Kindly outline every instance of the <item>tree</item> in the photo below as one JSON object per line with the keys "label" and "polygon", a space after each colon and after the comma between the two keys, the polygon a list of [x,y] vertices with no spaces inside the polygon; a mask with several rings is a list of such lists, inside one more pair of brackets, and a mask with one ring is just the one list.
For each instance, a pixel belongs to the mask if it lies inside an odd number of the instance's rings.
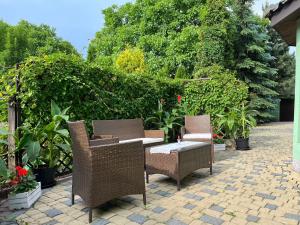
{"label": "tree", "polygon": [[144,54],[143,51],[137,48],[132,48],[128,47],[118,55],[116,61],[116,66],[117,70],[118,70],[125,73],[143,73],[145,70]]}
{"label": "tree", "polygon": [[103,11],[105,18],[105,25],[103,29],[97,33],[95,37],[91,42],[88,51],[88,61],[96,63],[100,65],[112,65],[113,59],[129,45],[141,49],[145,54],[145,59],[149,73],[154,74],[165,74],[168,70],[169,76],[174,77],[177,69],[179,65],[183,65],[186,69],[188,74],[192,74],[196,63],[197,51],[200,39],[199,34],[199,28],[201,24],[200,17],[200,8],[205,4],[205,0],[187,0],[183,1],[179,0],[138,0],[134,3],[128,3],[119,7],[115,5]]}
{"label": "tree", "polygon": [[68,42],[61,39],[57,37],[54,29],[46,25],[39,25],[39,26],[31,24],[26,21],[22,20],[16,26],[12,26],[0,20],[0,66],[5,67],[11,67],[17,63],[21,63],[26,57],[30,56],[34,56],[53,53],[58,52],[63,52],[67,54],[78,54],[74,47]]}
{"label": "tree", "polygon": [[272,65],[274,58],[272,55],[272,50],[270,41],[270,37],[267,30],[268,25],[267,21],[254,15],[251,9],[253,1],[251,0],[235,0],[233,7],[233,14],[235,17],[237,29],[237,36],[235,46],[236,63],[235,65],[239,78],[247,83],[249,87],[251,103],[250,104],[253,109],[257,110],[257,120],[260,122],[272,121],[273,117],[270,112],[276,108],[275,101],[278,98],[276,77],[277,73],[276,69]]}

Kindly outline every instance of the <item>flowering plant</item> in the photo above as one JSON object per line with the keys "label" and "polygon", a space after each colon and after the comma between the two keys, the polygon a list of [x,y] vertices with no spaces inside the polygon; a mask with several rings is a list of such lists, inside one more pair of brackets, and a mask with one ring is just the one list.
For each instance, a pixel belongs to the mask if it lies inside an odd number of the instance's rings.
{"label": "flowering plant", "polygon": [[1,186],[10,187],[12,187],[12,193],[16,194],[21,193],[27,192],[35,188],[36,188],[37,184],[28,167],[26,167],[16,166],[16,170],[15,172],[11,172],[6,166],[4,160],[0,159],[0,174]]}
{"label": "flowering plant", "polygon": [[213,142],[216,144],[224,144],[224,136],[219,134],[215,134],[217,133],[213,134]]}

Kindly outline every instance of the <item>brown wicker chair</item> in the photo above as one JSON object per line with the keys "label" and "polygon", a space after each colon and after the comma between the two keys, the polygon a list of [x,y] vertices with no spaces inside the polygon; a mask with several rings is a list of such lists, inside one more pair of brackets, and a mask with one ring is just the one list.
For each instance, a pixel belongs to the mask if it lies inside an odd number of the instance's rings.
{"label": "brown wicker chair", "polygon": [[121,143],[127,142],[134,141],[138,139],[143,141],[144,147],[149,147],[157,145],[160,145],[164,143],[164,132],[161,130],[144,130],[143,121],[142,119],[125,119],[121,120],[96,120],[92,121],[94,137],[99,138],[114,137],[118,137]]}
{"label": "brown wicker chair", "polygon": [[181,128],[181,137],[183,141],[191,141],[206,142],[211,144],[211,153],[213,161],[214,161],[214,145],[212,135],[213,137],[213,132],[211,124],[211,120],[209,115],[200,115],[198,116],[185,116],[185,126]]}
{"label": "brown wicker chair", "polygon": [[74,195],[78,195],[82,198],[89,209],[89,221],[91,224],[92,218],[92,209],[108,201],[118,197],[134,194],[143,194],[143,200],[146,205],[146,199],[144,175],[144,152],[142,142],[118,143],[118,138],[110,139],[94,140],[90,141],[87,134],[84,121],[79,121],[75,122],[69,122],[68,124],[72,141],[73,160],[72,193],[72,204],[74,204]]}

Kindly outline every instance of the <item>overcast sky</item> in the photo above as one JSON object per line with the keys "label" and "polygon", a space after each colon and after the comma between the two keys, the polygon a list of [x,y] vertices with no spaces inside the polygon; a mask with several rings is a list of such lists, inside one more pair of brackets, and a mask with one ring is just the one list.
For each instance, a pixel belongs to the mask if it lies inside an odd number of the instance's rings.
{"label": "overcast sky", "polygon": [[[22,19],[29,21],[30,23],[39,24],[43,23],[51,26],[55,28],[59,36],[71,42],[81,53],[85,53],[90,39],[94,37],[96,31],[99,31],[103,24],[103,17],[101,13],[102,10],[113,4],[117,4],[120,5],[131,0],[0,0],[0,19],[1,19],[11,24],[15,24]],[[261,10],[263,3],[267,0],[256,0],[254,8],[255,12],[261,15],[262,14]],[[269,0],[269,3],[276,3],[280,0]]]}

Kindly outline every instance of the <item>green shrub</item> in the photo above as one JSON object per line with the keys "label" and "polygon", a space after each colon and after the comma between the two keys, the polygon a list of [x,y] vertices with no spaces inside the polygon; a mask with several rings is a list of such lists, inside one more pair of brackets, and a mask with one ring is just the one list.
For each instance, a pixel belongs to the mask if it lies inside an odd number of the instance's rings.
{"label": "green shrub", "polygon": [[188,79],[190,78],[189,75],[188,75],[186,70],[184,66],[182,65],[180,65],[177,69],[175,76],[175,78],[180,79]]}
{"label": "green shrub", "polygon": [[[218,71],[217,67],[210,68],[212,69],[207,68],[207,73],[205,76],[209,79],[197,80],[190,82],[186,85],[184,94],[185,98],[189,105],[189,113],[194,115],[199,114],[210,114],[214,121],[217,117],[216,114],[222,114],[228,110],[233,107],[239,106],[241,102],[242,102],[248,98],[248,89],[246,85],[242,82],[236,79],[235,74],[229,71],[223,70],[220,66]],[[208,71],[212,71],[211,73]]]}

